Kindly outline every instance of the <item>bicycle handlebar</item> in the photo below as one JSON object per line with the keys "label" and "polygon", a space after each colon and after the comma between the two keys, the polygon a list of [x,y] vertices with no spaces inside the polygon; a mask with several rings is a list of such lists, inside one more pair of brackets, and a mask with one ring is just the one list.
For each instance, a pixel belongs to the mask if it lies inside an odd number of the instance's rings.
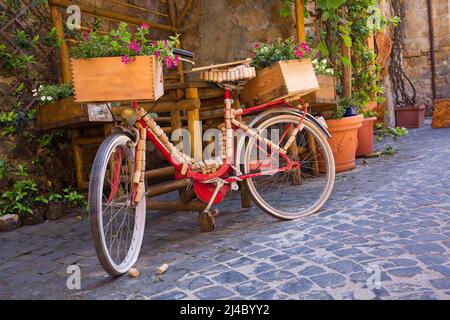
{"label": "bicycle handlebar", "polygon": [[173,53],[182,57],[188,58],[192,58],[194,57],[194,53],[186,50],[175,48],[173,51]]}

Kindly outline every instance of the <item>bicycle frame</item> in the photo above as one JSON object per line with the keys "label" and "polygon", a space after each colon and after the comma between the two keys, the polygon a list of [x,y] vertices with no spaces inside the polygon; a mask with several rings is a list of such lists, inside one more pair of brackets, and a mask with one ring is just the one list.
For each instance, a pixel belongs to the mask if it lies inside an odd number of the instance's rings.
{"label": "bicycle frame", "polygon": [[[200,182],[205,182],[220,178],[227,174],[232,167],[232,163],[230,163],[230,159],[226,159],[223,166],[214,173],[206,174],[194,171],[189,168],[185,174],[181,174],[182,170],[182,164],[174,162],[170,153],[155,134],[148,128],[144,120],[140,119],[140,123],[142,127],[146,128],[147,137],[163,155],[174,168],[178,177],[187,178]],[[263,175],[264,174],[273,174],[292,169],[295,164],[292,162],[286,154],[279,152],[280,156],[288,161],[288,165],[284,167],[262,172],[237,176],[224,179],[225,183],[231,183]],[[280,100],[244,109],[236,110],[235,114],[244,116],[246,115],[258,113],[274,107],[286,107],[294,109],[298,109],[284,100]],[[224,98],[225,102],[225,106],[224,113],[231,110],[232,99],[231,98],[231,89],[225,88]],[[307,114],[307,104],[302,103],[303,105],[303,115],[297,127],[299,129]],[[282,149],[279,145],[270,143],[269,149]],[[288,127],[285,132],[284,132],[280,141],[286,136],[290,128]],[[259,142],[266,143],[258,133],[256,139],[261,138]],[[136,101],[133,105],[135,109],[138,107]],[[233,131],[237,129],[236,125],[233,125]],[[274,153],[269,154],[265,154],[270,157],[274,155]]]}

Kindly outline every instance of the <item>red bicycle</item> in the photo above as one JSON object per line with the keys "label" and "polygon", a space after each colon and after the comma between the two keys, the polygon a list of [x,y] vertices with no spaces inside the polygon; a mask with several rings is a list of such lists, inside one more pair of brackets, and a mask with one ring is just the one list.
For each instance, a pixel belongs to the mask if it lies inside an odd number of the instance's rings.
{"label": "red bicycle", "polygon": [[[323,124],[308,113],[306,103],[296,107],[284,100],[276,101],[245,109],[232,109],[232,91],[240,87],[246,74],[250,78],[252,73],[244,73],[240,80],[221,78],[225,93],[224,124],[220,127],[221,145],[213,158],[197,161],[176,148],[150,115],[135,103],[131,119],[132,128],[121,127],[105,140],[98,151],[91,173],[89,196],[89,205],[92,233],[98,258],[106,271],[113,276],[120,276],[127,272],[137,261],[142,243],[146,217],[145,163],[145,151],[146,139],[150,140],[176,170],[176,178],[191,180],[197,197],[206,204],[206,209],[200,214],[212,220],[217,211],[210,209],[224,200],[229,192],[239,190],[238,182],[243,182],[251,198],[261,210],[279,219],[290,220],[307,217],[319,211],[331,194],[335,178],[335,166],[332,151],[327,141],[330,136]],[[251,122],[247,124],[239,120],[245,116],[253,116]]]}

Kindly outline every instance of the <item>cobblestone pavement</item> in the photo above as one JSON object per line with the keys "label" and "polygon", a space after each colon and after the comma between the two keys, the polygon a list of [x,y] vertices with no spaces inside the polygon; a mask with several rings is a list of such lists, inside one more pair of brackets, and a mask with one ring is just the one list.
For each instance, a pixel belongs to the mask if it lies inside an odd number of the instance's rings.
{"label": "cobblestone pavement", "polygon": [[[0,298],[67,299],[334,299],[450,299],[450,129],[431,130],[428,121],[425,129],[410,130],[410,136],[399,141],[396,145],[399,154],[389,158],[360,160],[356,170],[338,176],[335,191],[323,211],[318,215],[302,221],[278,222],[255,208],[247,211],[240,209],[240,199],[235,195],[223,205],[217,231],[207,234],[198,233],[197,214],[152,213],[148,215],[146,234],[138,266],[142,274],[137,280],[127,276],[114,280],[106,276],[96,258],[90,238],[87,215],[72,215],[62,220],[0,234]],[[82,290],[69,291],[66,287],[67,267],[73,264],[80,266],[82,274]],[[381,281],[380,286],[372,290],[367,285],[368,278],[374,278],[379,270]],[[162,276],[156,276],[155,268],[167,262],[171,268]]]}

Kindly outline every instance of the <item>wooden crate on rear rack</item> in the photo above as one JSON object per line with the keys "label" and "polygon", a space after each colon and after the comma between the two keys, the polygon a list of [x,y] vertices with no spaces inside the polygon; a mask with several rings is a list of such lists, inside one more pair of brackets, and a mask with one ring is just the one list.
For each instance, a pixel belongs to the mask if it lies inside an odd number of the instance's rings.
{"label": "wooden crate on rear rack", "polygon": [[276,100],[288,98],[294,96],[302,96],[313,92],[319,90],[319,84],[310,59],[299,60],[281,61],[275,63],[271,66],[257,72],[257,77],[247,82],[241,94],[241,101],[251,106],[257,105]]}
{"label": "wooden crate on rear rack", "polygon": [[334,76],[326,75],[316,75],[319,83],[320,89],[301,98],[310,105],[312,112],[320,112],[332,110],[336,109],[336,80]]}

